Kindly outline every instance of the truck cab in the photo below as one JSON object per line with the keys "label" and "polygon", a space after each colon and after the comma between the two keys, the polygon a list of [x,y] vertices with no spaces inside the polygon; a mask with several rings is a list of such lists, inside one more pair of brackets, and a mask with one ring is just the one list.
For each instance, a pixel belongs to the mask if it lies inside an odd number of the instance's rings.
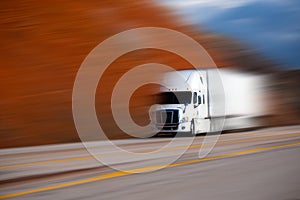
{"label": "truck cab", "polygon": [[208,118],[208,96],[206,76],[206,72],[197,70],[184,70],[180,71],[177,71],[166,74],[163,81],[164,85],[161,89],[160,93],[158,97],[159,101],[151,115],[151,119],[153,126],[161,132],[188,132],[195,134],[208,131],[209,127]]}

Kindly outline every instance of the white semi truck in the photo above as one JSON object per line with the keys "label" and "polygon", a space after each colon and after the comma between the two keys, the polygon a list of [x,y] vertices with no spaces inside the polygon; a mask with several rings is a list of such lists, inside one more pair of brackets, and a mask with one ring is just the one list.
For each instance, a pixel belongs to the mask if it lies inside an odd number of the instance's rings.
{"label": "white semi truck", "polygon": [[179,132],[186,132],[194,135],[199,133],[214,132],[225,130],[243,129],[247,128],[256,127],[261,125],[257,117],[264,115],[263,89],[264,79],[262,76],[246,74],[231,70],[219,69],[212,69],[189,70],[183,70],[166,73],[163,77],[163,86],[159,94],[159,104],[153,106],[150,116],[152,125],[157,131],[170,133]]}

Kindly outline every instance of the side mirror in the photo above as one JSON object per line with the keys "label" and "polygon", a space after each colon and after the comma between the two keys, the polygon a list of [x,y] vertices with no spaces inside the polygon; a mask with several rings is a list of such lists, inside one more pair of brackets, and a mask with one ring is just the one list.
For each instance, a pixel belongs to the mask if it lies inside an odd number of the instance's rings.
{"label": "side mirror", "polygon": [[198,99],[197,104],[194,105],[194,108],[198,107],[201,103],[201,96],[198,96],[197,101]]}
{"label": "side mirror", "polygon": [[184,107],[183,113],[185,113],[186,109],[188,105],[188,103],[186,103],[185,102]]}

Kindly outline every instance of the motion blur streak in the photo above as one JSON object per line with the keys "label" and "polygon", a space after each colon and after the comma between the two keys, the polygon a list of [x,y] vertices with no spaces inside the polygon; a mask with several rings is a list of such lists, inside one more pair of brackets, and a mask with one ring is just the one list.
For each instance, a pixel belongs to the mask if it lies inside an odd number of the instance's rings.
{"label": "motion blur streak", "polygon": [[[83,156],[81,157],[77,157],[64,159],[44,161],[39,162],[27,163],[18,164],[14,165],[0,166],[0,169],[9,169],[14,168],[31,166],[36,165],[45,165],[53,163],[58,163],[75,161],[79,161],[88,159],[92,159],[95,157],[91,156]],[[292,133],[290,134],[279,135],[271,136],[262,136],[251,138],[241,139],[237,139],[226,141],[218,141],[217,143],[218,147],[219,145],[232,144],[245,142],[254,141],[266,140],[273,139],[289,137],[297,136],[300,135],[300,133]],[[191,149],[196,148],[207,145],[207,143],[203,144],[194,144],[190,146],[180,146],[171,148],[167,148],[163,150],[165,151],[170,151],[185,148]],[[109,154],[104,153],[99,156],[116,156],[121,154],[107,153]],[[150,152],[156,150],[154,149],[148,149],[146,150],[139,150],[134,152]]]}
{"label": "motion blur streak", "polygon": [[81,184],[93,182],[107,179],[119,177],[132,174],[139,172],[144,172],[151,171],[155,169],[157,169],[175,167],[197,163],[207,161],[226,158],[243,155],[251,154],[270,150],[284,148],[292,147],[300,145],[300,142],[294,142],[296,143],[291,143],[282,145],[274,146],[259,148],[245,150],[222,155],[204,158],[201,159],[191,160],[186,161],[172,164],[165,166],[151,166],[143,168],[139,168],[130,170],[127,172],[115,172],[107,174],[103,174],[98,176],[87,179],[72,182],[61,184],[59,184],[43,188],[39,188],[31,190],[3,195],[0,196],[0,199],[10,198],[29,194],[34,193],[57,189],[67,187],[73,186]]}
{"label": "motion blur streak", "polygon": [[[251,74],[268,75],[271,80],[265,91],[271,112],[263,120],[265,126],[274,126],[299,124],[300,109],[299,105],[299,69],[292,70],[285,68],[268,57],[238,39],[207,31],[205,26],[194,24],[173,12],[172,8],[160,4],[155,1],[140,0],[136,1],[89,1],[74,2],[69,0],[55,1],[13,1],[1,1],[0,25],[1,29],[0,46],[0,57],[2,64],[0,71],[0,88],[1,94],[0,109],[0,132],[3,137],[0,142],[0,148],[49,144],[76,142],[80,141],[74,127],[71,105],[72,88],[75,76],[83,60],[90,51],[102,41],[113,35],[125,30],[141,27],[161,27],[173,29],[188,35],[200,43],[209,52],[219,68],[233,68]],[[99,84],[96,101],[96,108],[100,122],[109,133],[109,137],[114,139],[129,137],[115,125],[110,108],[110,101],[113,87],[124,73],[136,66],[147,63],[161,63],[179,70],[192,68],[189,63],[177,56],[167,52],[149,49],[129,53],[116,60],[109,68]],[[154,86],[146,86],[138,89],[132,98],[130,107],[134,121],[141,125],[145,125],[149,123],[147,110],[153,101]],[[228,2],[215,1],[214,5],[232,5]],[[258,32],[249,35],[262,35]],[[196,12],[206,15],[208,12]],[[134,37],[129,40],[135,41]],[[107,55],[111,54],[108,49]]]}

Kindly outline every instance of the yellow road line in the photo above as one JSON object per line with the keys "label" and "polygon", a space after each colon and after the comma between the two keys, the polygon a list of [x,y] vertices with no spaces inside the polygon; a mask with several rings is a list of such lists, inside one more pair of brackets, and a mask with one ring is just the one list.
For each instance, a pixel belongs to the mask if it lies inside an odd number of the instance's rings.
{"label": "yellow road line", "polygon": [[[95,156],[81,156],[83,157],[78,157],[62,159],[58,159],[46,161],[42,161],[36,162],[17,164],[13,165],[0,166],[0,169],[9,169],[14,168],[31,166],[38,165],[44,165],[48,164],[59,163],[75,161],[85,160],[95,158]],[[300,133],[292,133],[290,134],[276,135],[270,136],[266,136],[250,138],[232,140],[228,141],[223,141],[217,142],[216,146],[217,145],[233,144],[238,143],[253,141],[258,141],[268,139],[272,139],[288,137],[300,135]],[[191,149],[195,148],[199,148],[203,146],[209,145],[209,143],[205,144],[197,144],[189,146],[184,146],[172,147],[163,149],[163,151],[169,151],[182,149],[186,148]],[[145,153],[154,151],[156,149],[148,149],[150,150],[145,150],[135,151],[138,153]],[[119,155],[121,154],[112,153],[108,154],[105,154],[99,155],[100,157],[109,156],[114,156]]]}
{"label": "yellow road line", "polygon": [[103,174],[89,178],[55,185],[44,187],[12,193],[1,195],[0,198],[1,199],[16,197],[30,194],[35,193],[47,191],[57,189],[84,184],[107,179],[125,176],[126,175],[137,173],[146,172],[158,169],[175,167],[208,161],[225,158],[233,157],[243,155],[251,154],[265,151],[284,148],[297,146],[300,145],[300,142],[294,142],[296,143],[292,143],[274,146],[257,148],[239,151],[221,155],[204,158],[185,161],[171,164],[167,165],[161,165],[138,168],[126,171],[127,172],[122,172],[122,171]]}

